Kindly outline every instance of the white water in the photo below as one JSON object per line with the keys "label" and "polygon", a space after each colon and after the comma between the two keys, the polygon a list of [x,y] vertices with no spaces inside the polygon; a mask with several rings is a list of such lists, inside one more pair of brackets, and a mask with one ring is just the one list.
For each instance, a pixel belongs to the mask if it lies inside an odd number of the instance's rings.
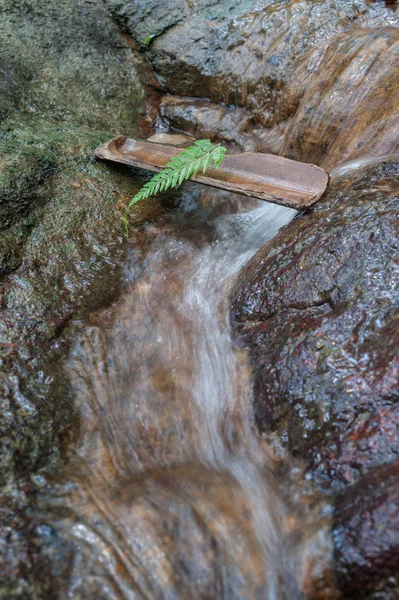
{"label": "white water", "polygon": [[102,598],[106,581],[106,597],[178,599],[223,598],[280,600],[302,598],[299,590],[304,549],[292,533],[292,519],[274,475],[275,458],[254,429],[252,421],[250,372],[244,354],[234,346],[228,320],[228,289],[242,266],[294,215],[296,211],[219,192],[198,192],[198,188],[196,193],[187,193],[179,210],[162,225],[148,227],[150,242],[140,257],[134,249],[127,273],[129,288],[123,299],[94,325],[84,330],[70,362],[83,422],[75,460],[66,476],[75,483],[58,503],[73,510],[73,519],[59,521],[57,526],[68,539],[88,546],[90,559],[77,561],[71,581],[71,594]]}

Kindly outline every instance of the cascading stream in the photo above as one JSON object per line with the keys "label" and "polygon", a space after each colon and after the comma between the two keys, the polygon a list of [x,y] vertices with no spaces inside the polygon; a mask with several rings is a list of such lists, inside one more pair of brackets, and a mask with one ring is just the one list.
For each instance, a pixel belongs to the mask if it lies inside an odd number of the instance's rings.
{"label": "cascading stream", "polygon": [[133,247],[127,278],[130,282],[125,296],[93,325],[83,330],[69,363],[77,399],[81,407],[82,429],[75,457],[61,479],[52,505],[70,509],[69,516],[57,519],[57,528],[63,536],[85,548],[75,559],[69,593],[95,598],[263,598],[273,600],[300,598],[301,573],[304,551],[294,515],[289,512],[275,474],[275,458],[254,430],[250,412],[250,375],[244,353],[233,346],[227,315],[228,289],[238,271],[264,243],[295,215],[293,210],[193,186],[182,195],[181,206],[170,213],[158,226],[147,226],[148,241],[144,250]]}

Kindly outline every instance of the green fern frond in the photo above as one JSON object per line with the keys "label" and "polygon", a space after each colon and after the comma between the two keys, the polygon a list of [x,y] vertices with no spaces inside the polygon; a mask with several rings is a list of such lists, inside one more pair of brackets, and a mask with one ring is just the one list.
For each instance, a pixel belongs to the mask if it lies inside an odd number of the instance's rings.
{"label": "green fern frond", "polygon": [[137,194],[133,197],[128,206],[125,217],[126,229],[128,233],[128,220],[129,212],[133,205],[140,201],[177,185],[181,185],[182,182],[197,174],[201,169],[204,174],[212,162],[217,170],[225,155],[226,149],[219,144],[214,145],[208,140],[197,140],[193,145],[185,149],[164,166],[162,170],[154,175],[150,181],[145,184]]}

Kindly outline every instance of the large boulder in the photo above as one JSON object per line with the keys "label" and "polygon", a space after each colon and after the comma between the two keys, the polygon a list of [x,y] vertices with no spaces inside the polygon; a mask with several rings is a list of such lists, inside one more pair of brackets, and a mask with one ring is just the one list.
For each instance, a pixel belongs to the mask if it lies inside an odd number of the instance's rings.
{"label": "large boulder", "polygon": [[0,480],[2,484],[15,478],[15,470],[23,471],[43,464],[56,446],[57,430],[54,421],[61,427],[71,410],[66,406],[47,406],[46,399],[53,368],[41,370],[39,362],[59,346],[57,339],[70,319],[84,309],[97,306],[111,298],[118,280],[117,258],[123,253],[122,219],[115,205],[134,192],[138,185],[121,176],[120,171],[95,164],[92,155],[94,147],[116,133],[136,130],[146,95],[137,77],[136,59],[102,6],[78,0],[71,2],[27,2],[4,1],[0,7],[0,53],[2,67],[0,73],[0,115],[1,119],[0,154],[0,216],[1,334],[2,367],[1,372],[2,398],[8,408],[0,413]]}
{"label": "large boulder", "polygon": [[165,91],[182,96],[194,96],[247,108],[265,126],[286,118],[295,110],[298,100],[307,87],[307,80],[299,80],[297,93],[287,96],[284,92],[287,85],[296,78],[296,69],[303,58],[313,56],[315,46],[319,57],[325,52],[327,42],[336,34],[350,30],[354,27],[399,25],[398,14],[390,8],[361,0],[349,2],[341,0],[320,3],[316,1],[277,5],[273,0],[261,0],[255,3],[248,0],[202,0],[194,2],[183,0],[168,0],[161,3],[156,0],[109,0],[109,4],[116,18],[137,43],[146,48],[146,53]]}
{"label": "large boulder", "polygon": [[64,356],[68,346],[64,331],[71,320],[84,318],[88,311],[111,301],[120,287],[120,260],[125,253],[123,207],[140,185],[126,170],[96,164],[93,158],[94,147],[116,134],[138,132],[140,116],[145,110],[146,94],[137,74],[137,59],[101,3],[78,0],[45,1],[39,0],[4,0],[0,5],[0,236],[0,473],[1,496],[0,527],[0,596],[10,598],[57,598],[59,585],[54,582],[68,566],[68,549],[58,543],[51,527],[31,521],[37,499],[31,484],[38,472],[61,459],[76,412],[67,387],[59,376],[58,359]]}
{"label": "large boulder", "polygon": [[398,356],[398,255],[399,161],[391,161],[368,167],[353,177],[349,175],[333,182],[327,194],[311,213],[294,220],[254,257],[241,273],[233,298],[232,318],[243,343],[251,348],[256,390],[255,413],[258,424],[263,431],[278,431],[292,453],[305,459],[313,478],[328,491],[353,483],[371,467],[393,459],[399,449],[398,427],[399,412],[397,380]]}
{"label": "large boulder", "polygon": [[[357,506],[354,501],[341,519],[360,523],[368,501],[383,512],[384,478],[384,468],[397,458],[399,450],[398,354],[399,336],[398,308],[399,304],[398,250],[399,208],[399,160],[391,160],[346,173],[333,179],[329,191],[310,214],[300,216],[287,226],[251,260],[241,273],[233,294],[231,318],[240,343],[248,348],[253,367],[255,391],[254,414],[260,430],[277,438],[290,454],[305,465],[306,478],[312,481],[321,493],[341,493],[337,505],[337,521],[340,517],[340,507],[349,505],[347,494],[361,496],[370,470],[376,470],[370,481],[383,486]],[[395,520],[392,516],[392,530],[370,526],[370,555],[367,560],[351,546],[362,547],[362,538],[352,539],[349,529],[339,553],[348,562],[352,588],[360,589],[363,579],[363,564],[368,564],[368,581],[371,586],[383,578],[396,575],[397,567],[394,559],[384,560],[386,545],[394,557],[398,547]],[[393,483],[389,511],[395,515],[395,492]]]}

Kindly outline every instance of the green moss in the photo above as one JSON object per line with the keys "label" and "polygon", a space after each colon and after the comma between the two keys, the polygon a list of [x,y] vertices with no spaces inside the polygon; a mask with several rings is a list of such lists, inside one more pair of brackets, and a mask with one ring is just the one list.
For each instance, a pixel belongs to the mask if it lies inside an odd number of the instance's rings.
{"label": "green moss", "polygon": [[120,268],[126,247],[123,225],[124,208],[140,186],[127,168],[101,164],[92,157],[95,147],[119,133],[135,134],[139,117],[145,106],[145,95],[136,73],[136,58],[101,3],[88,3],[83,0],[3,0],[0,4],[0,252],[0,396],[4,401],[0,417],[0,484],[23,477],[58,457],[62,439],[73,418],[74,408],[64,389],[62,396],[45,381],[55,376],[56,361],[66,351],[61,333],[75,315],[84,315],[112,300],[120,286]]}
{"label": "green moss", "polygon": [[136,76],[135,58],[106,11],[100,4],[87,4],[84,0],[62,1],[26,0],[17,3],[13,0],[5,0],[0,6],[0,121],[13,117],[19,120],[31,117],[93,127],[113,131],[123,127],[134,128],[141,103],[144,99],[144,91]]}

